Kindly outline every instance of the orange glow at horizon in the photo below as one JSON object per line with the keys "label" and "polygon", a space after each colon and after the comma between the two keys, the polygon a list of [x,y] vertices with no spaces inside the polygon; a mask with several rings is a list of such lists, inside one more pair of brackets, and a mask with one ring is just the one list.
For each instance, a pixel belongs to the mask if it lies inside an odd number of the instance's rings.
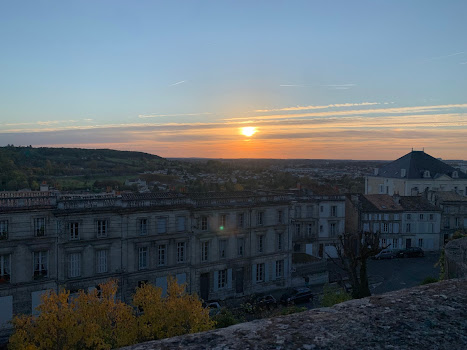
{"label": "orange glow at horizon", "polygon": [[242,127],[241,129],[241,133],[246,136],[249,137],[250,137],[257,132],[257,128],[255,127]]}

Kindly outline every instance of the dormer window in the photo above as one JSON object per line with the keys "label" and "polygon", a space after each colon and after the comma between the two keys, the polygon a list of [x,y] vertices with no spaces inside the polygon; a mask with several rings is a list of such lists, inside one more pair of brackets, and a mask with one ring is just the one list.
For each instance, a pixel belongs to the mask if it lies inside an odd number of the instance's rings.
{"label": "dormer window", "polygon": [[452,178],[458,178],[458,172],[457,171],[453,171],[452,176]]}
{"label": "dormer window", "polygon": [[430,178],[430,171],[429,170],[425,170],[423,176],[425,178]]}

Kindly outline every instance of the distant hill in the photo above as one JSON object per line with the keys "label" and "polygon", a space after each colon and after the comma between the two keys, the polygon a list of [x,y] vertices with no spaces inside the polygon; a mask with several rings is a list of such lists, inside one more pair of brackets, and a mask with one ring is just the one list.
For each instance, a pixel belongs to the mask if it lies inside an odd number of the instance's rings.
{"label": "distant hill", "polygon": [[88,177],[105,176],[115,176],[130,175],[134,176],[138,173],[150,170],[162,169],[169,161],[158,156],[140,152],[121,151],[105,149],[56,148],[43,147],[39,148],[6,146],[0,148],[0,190],[15,190],[23,188],[37,189],[39,182],[57,177],[72,176],[84,176]]}

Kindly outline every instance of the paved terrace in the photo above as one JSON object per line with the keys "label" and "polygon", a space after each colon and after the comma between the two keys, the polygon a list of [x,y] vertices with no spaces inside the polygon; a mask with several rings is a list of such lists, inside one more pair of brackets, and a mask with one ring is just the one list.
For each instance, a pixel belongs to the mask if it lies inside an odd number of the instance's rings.
{"label": "paved terrace", "polygon": [[234,350],[265,349],[300,349],[304,350],[347,349],[383,349],[387,350],[442,349],[456,350],[467,349],[467,279],[444,281],[437,283],[346,302],[330,308],[316,309],[292,315],[254,321],[233,326],[223,329],[143,343],[124,348],[126,350],[179,349],[230,349]]}

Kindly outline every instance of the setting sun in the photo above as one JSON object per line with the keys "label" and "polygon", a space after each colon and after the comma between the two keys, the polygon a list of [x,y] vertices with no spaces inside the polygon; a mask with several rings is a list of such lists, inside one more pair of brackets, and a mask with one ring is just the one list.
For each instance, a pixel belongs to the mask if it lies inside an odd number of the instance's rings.
{"label": "setting sun", "polygon": [[257,131],[258,130],[254,127],[244,127],[242,128],[241,129],[241,133],[246,136],[249,137],[256,133]]}

